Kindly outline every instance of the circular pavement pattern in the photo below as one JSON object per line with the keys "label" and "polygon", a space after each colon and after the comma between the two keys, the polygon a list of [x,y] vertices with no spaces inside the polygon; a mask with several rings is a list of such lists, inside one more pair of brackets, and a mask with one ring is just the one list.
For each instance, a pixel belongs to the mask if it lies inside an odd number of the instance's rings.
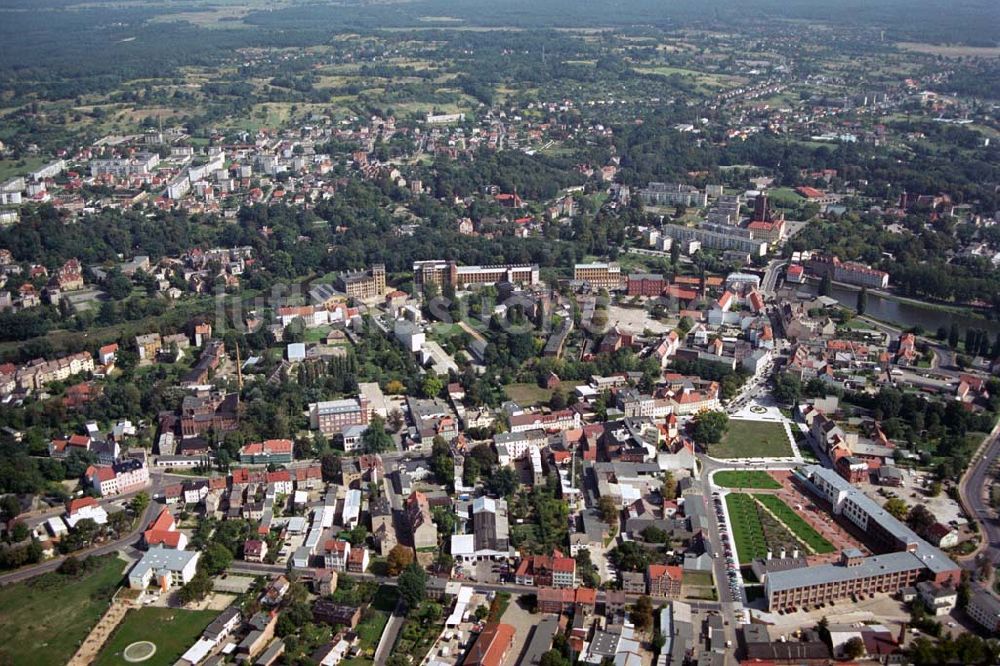
{"label": "circular pavement pattern", "polygon": [[137,663],[145,661],[149,659],[155,654],[156,650],[155,644],[149,641],[139,641],[131,644],[124,649],[123,653],[123,657],[126,662],[133,663]]}
{"label": "circular pavement pattern", "polygon": [[766,408],[756,405],[750,407],[750,411],[753,413],[758,414],[763,414],[767,412]]}

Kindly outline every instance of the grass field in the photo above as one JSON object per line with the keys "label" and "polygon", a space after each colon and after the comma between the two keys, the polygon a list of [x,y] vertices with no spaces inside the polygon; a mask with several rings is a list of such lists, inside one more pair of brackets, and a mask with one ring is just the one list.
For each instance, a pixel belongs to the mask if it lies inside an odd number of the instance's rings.
{"label": "grass field", "polygon": [[4,637],[0,643],[0,662],[16,664],[61,664],[67,662],[107,608],[111,597],[123,576],[124,562],[116,557],[111,556],[97,561],[94,569],[83,574],[78,578],[67,578],[57,573],[49,573],[28,582],[0,588],[0,634]]}
{"label": "grass field", "polygon": [[322,325],[314,328],[306,329],[304,335],[304,342],[309,343],[317,343],[322,341],[329,333],[331,329],[329,326]]}
{"label": "grass field", "polygon": [[137,641],[148,640],[156,644],[157,650],[153,656],[142,663],[148,666],[169,666],[175,663],[197,639],[208,624],[218,615],[218,611],[190,611],[168,608],[155,608],[147,607],[129,611],[95,661],[95,666],[116,666],[129,663],[122,657],[122,653],[128,645]]}
{"label": "grass field", "polygon": [[682,585],[686,585],[702,587],[709,587],[714,585],[714,578],[712,572],[688,571],[683,573]]}
{"label": "grass field", "polygon": [[773,489],[781,489],[781,484],[765,471],[756,470],[725,470],[715,473],[713,479],[715,484],[721,487],[730,488]]}
{"label": "grass field", "polygon": [[721,458],[789,457],[793,455],[783,424],[772,422],[732,419],[727,432],[720,443],[709,446],[709,453],[712,457]]}
{"label": "grass field", "polygon": [[507,397],[523,407],[546,403],[550,400],[552,393],[550,389],[540,387],[536,384],[532,383],[515,383],[504,386]]}
{"label": "grass field", "polygon": [[734,493],[726,496],[727,511],[730,519],[733,536],[736,545],[738,561],[742,564],[746,564],[757,558],[766,556],[768,548],[762,525],[758,516],[754,500],[750,495]]}
{"label": "grass field", "polygon": [[754,498],[769,510],[801,541],[818,554],[826,554],[834,551],[834,546],[828,541],[797,513],[776,495],[755,494]]}

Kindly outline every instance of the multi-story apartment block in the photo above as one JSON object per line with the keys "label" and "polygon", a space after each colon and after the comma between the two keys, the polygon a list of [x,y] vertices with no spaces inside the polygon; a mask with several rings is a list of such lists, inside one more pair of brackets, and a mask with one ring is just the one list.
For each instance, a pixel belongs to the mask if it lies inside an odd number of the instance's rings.
{"label": "multi-story apartment block", "polygon": [[833,280],[847,284],[871,288],[882,289],[887,288],[890,274],[855,262],[842,262],[837,256],[813,254],[805,264],[812,274],[818,277],[829,277]]}
{"label": "multi-story apartment block", "polygon": [[639,189],[639,195],[644,204],[664,206],[669,205],[678,205],[702,207],[707,205],[707,193],[700,191],[695,187],[682,184],[672,183],[650,182],[647,188]]}
{"label": "multi-story apartment block", "polygon": [[625,281],[620,267],[617,263],[596,262],[578,264],[574,265],[574,280],[587,283],[596,289],[618,290],[622,289]]}
{"label": "multi-story apartment block", "polygon": [[91,160],[90,171],[92,176],[96,177],[109,175],[119,178],[126,178],[130,176],[140,176],[149,174],[157,167],[160,161],[159,155],[155,153],[139,153],[131,157],[125,158],[99,159]]}
{"label": "multi-story apartment block", "polygon": [[662,294],[666,286],[666,282],[663,275],[647,273],[629,274],[627,292],[629,296],[638,296],[657,297]]}
{"label": "multi-story apartment block", "polygon": [[514,415],[509,418],[511,433],[520,433],[532,430],[559,431],[580,428],[582,423],[580,413],[571,409],[566,409],[545,414],[541,413],[527,413]]}
{"label": "multi-story apartment block", "polygon": [[528,453],[529,449],[543,447],[547,444],[547,436],[544,430],[536,429],[516,432],[504,433],[497,433],[494,437],[494,443],[498,451],[502,448],[506,451],[508,462],[521,459]]}
{"label": "multi-story apartment block", "polygon": [[518,284],[536,285],[540,281],[538,264],[518,264],[475,266],[459,266],[455,261],[429,260],[415,262],[413,266],[414,285],[419,289],[428,284],[439,285],[448,284],[455,287],[463,287],[473,285],[497,284],[503,282]]}
{"label": "multi-story apartment block", "polygon": [[110,465],[90,465],[85,473],[85,477],[99,494],[104,497],[126,494],[140,490],[148,486],[150,481],[148,468],[142,461],[129,458]]}
{"label": "multi-story apartment block", "polygon": [[320,431],[326,436],[340,435],[348,428],[352,426],[366,426],[369,422],[369,409],[367,397],[360,395],[356,398],[350,398],[309,404],[310,422],[311,427]]}
{"label": "multi-story apartment block", "polygon": [[12,377],[14,386],[10,387],[10,381],[3,392],[9,392],[18,388],[26,392],[41,390],[48,383],[65,380],[72,376],[86,372],[93,372],[95,368],[93,356],[86,352],[80,352],[62,358],[48,361],[38,358],[15,370]]}
{"label": "multi-story apartment block", "polygon": [[696,227],[667,224],[663,226],[662,233],[675,241],[685,243],[692,241],[698,241],[705,249],[735,250],[748,253],[753,257],[762,257],[766,255],[768,250],[768,241],[752,238],[751,232],[742,228],[719,224],[704,223]]}
{"label": "multi-story apartment block", "polygon": [[376,264],[367,270],[343,273],[338,276],[336,286],[349,297],[362,301],[366,301],[381,298],[386,292],[386,270],[384,264]]}
{"label": "multi-story apartment block", "polygon": [[163,346],[161,335],[157,332],[143,335],[136,336],[135,340],[139,358],[141,360],[151,360],[155,358],[157,354]]}
{"label": "multi-story apartment block", "polygon": [[979,588],[972,595],[966,608],[968,615],[981,626],[990,632],[1000,631],[1000,599],[985,589]]}

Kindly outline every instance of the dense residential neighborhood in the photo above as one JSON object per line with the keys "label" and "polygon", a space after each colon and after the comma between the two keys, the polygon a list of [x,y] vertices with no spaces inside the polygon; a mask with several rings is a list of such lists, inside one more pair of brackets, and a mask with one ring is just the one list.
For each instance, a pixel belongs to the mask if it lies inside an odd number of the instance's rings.
{"label": "dense residential neighborhood", "polygon": [[996,25],[986,8],[924,0],[848,9],[842,2],[708,7],[542,3],[204,3],[40,2],[11,12],[0,86],[5,121],[0,129],[0,629],[0,663],[385,666],[671,666],[1000,663],[1000,264]]}

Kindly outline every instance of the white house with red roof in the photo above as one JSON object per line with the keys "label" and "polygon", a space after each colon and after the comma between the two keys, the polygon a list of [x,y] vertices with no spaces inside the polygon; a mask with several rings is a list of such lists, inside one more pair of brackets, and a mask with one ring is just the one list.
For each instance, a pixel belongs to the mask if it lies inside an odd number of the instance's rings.
{"label": "white house with red roof", "polygon": [[150,481],[148,468],[142,461],[130,458],[117,462],[112,465],[92,465],[88,467],[84,475],[89,484],[104,497],[135,492],[148,486]]}
{"label": "white house with red roof", "polygon": [[97,525],[103,525],[107,523],[108,516],[105,510],[94,497],[85,497],[71,500],[68,505],[65,520],[67,524],[71,529],[75,527],[78,522],[85,519],[93,520]]}
{"label": "white house with red roof", "polygon": [[116,360],[116,355],[119,348],[117,343],[113,343],[100,347],[98,354],[98,359],[101,364],[107,366],[113,364]]}

